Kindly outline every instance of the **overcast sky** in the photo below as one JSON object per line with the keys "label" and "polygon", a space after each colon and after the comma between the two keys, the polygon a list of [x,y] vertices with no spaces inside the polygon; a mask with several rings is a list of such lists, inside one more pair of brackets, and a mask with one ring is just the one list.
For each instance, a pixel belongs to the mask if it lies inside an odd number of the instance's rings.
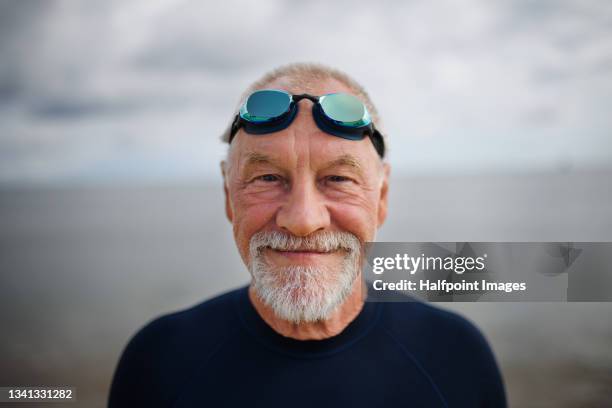
{"label": "overcast sky", "polygon": [[0,2],[0,184],[144,181],[153,182],[217,179],[219,162],[226,148],[218,140],[244,88],[267,70],[279,64],[298,61],[322,62],[347,71],[365,86],[380,110],[390,142],[390,159],[397,174],[582,170],[612,164],[612,1],[552,0],[494,2],[490,1],[281,1],[207,2],[199,0],[129,1],[36,1],[17,0]]}

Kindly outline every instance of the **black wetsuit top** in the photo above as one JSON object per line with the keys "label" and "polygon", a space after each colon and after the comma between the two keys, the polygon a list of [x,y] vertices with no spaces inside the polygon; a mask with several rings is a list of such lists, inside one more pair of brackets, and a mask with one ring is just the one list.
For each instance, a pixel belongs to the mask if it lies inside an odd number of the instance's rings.
{"label": "black wetsuit top", "polygon": [[222,295],[185,310],[160,317],[148,324],[133,337],[125,349],[117,367],[110,392],[109,407],[177,407],[489,407],[502,408],[506,406],[504,389],[499,370],[488,344],[481,334],[471,323],[455,314],[420,302],[390,303],[366,303],[358,316],[337,336],[323,340],[301,341],[284,337],[276,332],[263,321],[252,305],[246,287]]}

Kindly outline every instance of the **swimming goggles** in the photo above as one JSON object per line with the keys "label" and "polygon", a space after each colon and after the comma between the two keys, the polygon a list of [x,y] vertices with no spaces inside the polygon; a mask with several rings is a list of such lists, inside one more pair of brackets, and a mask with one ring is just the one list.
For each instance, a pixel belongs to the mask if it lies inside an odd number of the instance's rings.
{"label": "swimming goggles", "polygon": [[320,96],[305,94],[293,95],[283,90],[265,89],[252,92],[241,107],[232,124],[230,132],[229,144],[242,125],[246,133],[257,135],[272,133],[287,128],[292,122],[298,111],[298,102],[303,99],[307,99],[313,102],[312,113],[317,126],[326,133],[349,140],[362,140],[366,135],[370,138],[380,157],[384,157],[385,151],[383,136],[375,127],[365,105],[355,96],[345,93],[333,93]]}

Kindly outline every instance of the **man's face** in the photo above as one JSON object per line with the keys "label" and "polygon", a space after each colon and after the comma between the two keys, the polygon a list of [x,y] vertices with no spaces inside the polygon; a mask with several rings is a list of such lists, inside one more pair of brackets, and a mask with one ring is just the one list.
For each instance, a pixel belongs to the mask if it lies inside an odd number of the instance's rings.
{"label": "man's face", "polygon": [[[312,116],[312,102],[303,99],[299,104],[299,112],[291,125],[282,131],[261,135],[249,135],[241,129],[234,138],[224,170],[227,215],[233,225],[234,236],[241,256],[251,271],[258,294],[282,317],[295,321],[324,319],[349,293],[360,266],[360,247],[366,241],[374,240],[376,231],[386,218],[388,169],[380,160],[369,138],[358,141],[346,140],[323,132],[316,125]],[[308,90],[291,88],[285,78],[280,78],[265,87],[283,89],[295,94],[306,92],[317,95],[335,92],[353,93],[350,89],[332,78],[310,86]]]}

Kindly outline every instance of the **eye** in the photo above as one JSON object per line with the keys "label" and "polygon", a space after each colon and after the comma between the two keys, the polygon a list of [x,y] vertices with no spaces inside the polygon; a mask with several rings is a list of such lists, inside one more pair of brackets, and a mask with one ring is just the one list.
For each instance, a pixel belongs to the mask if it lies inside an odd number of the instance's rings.
{"label": "eye", "polygon": [[352,180],[348,177],[336,175],[332,175],[327,177],[327,180],[334,183],[339,183],[348,182]]}
{"label": "eye", "polygon": [[271,183],[276,182],[281,180],[279,176],[272,174],[264,174],[264,175],[256,177],[255,180],[256,181],[262,181],[267,183]]}

